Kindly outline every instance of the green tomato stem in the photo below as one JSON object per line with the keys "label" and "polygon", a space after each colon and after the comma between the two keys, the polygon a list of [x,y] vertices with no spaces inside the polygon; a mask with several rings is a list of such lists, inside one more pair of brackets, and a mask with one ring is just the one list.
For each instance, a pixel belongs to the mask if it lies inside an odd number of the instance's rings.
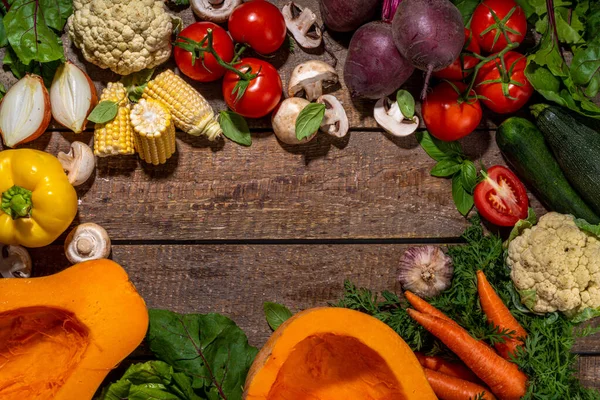
{"label": "green tomato stem", "polygon": [[31,210],[33,206],[31,196],[32,198],[32,192],[24,188],[15,185],[3,193],[1,198],[0,209],[7,214],[14,220],[21,218],[29,217]]}

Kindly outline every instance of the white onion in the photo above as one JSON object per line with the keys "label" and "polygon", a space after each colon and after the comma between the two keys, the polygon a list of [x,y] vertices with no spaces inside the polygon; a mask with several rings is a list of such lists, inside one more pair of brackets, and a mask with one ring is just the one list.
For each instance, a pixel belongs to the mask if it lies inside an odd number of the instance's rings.
{"label": "white onion", "polygon": [[97,103],[97,95],[95,87],[88,75],[78,67],[69,61],[68,61],[60,67],[59,67],[54,77],[50,90],[50,98],[52,113],[55,120],[62,125],[76,133],[82,132],[85,128],[87,121],[87,117]]}

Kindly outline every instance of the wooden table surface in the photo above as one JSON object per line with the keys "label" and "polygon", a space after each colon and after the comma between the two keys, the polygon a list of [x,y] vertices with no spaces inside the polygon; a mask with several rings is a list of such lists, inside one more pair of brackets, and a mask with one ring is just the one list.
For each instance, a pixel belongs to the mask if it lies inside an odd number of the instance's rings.
{"label": "wooden table surface", "polygon": [[[252,345],[261,346],[271,333],[261,310],[264,301],[277,301],[295,311],[336,301],[341,296],[344,279],[377,290],[399,290],[396,280],[397,260],[407,245],[456,243],[468,223],[456,210],[452,200],[450,182],[428,175],[434,163],[419,147],[414,137],[394,138],[380,131],[372,117],[373,101],[352,100],[343,83],[332,89],[348,113],[352,132],[344,139],[334,141],[322,134],[308,144],[296,147],[283,145],[272,135],[269,118],[251,121],[253,144],[249,149],[224,140],[213,143],[178,132],[177,152],[164,166],[153,167],[132,156],[99,159],[95,176],[78,190],[80,205],[75,224],[92,221],[105,227],[113,240],[112,259],[124,266],[149,307],[170,309],[179,312],[217,312],[230,316],[246,332]],[[494,140],[494,130],[503,117],[487,115],[479,129],[462,142],[468,154],[490,166],[504,162]],[[600,335],[579,340],[573,351],[579,354],[579,375],[586,386],[600,388]],[[31,251],[36,275],[48,275],[69,266],[62,249],[64,234],[54,245]],[[92,131],[77,135],[53,125],[52,130],[28,146],[55,154],[68,150],[70,141],[92,142]],[[307,54],[298,47],[293,53],[283,48],[270,61],[279,68],[285,88],[292,69],[300,62],[313,58],[333,62],[333,58],[321,49]],[[70,60],[84,66],[99,88],[118,76],[83,62],[80,54],[64,36],[67,54]],[[349,37],[326,34],[325,43],[338,60],[337,69],[341,77]],[[194,84],[218,111],[225,109],[219,84]],[[423,78],[418,70],[406,86],[417,94]],[[318,11],[317,0],[297,0],[298,4]],[[179,12],[186,24],[195,21],[190,9]],[[0,79],[8,87],[16,80],[5,71]],[[539,214],[545,211],[533,195],[529,197]],[[285,1],[277,0],[273,2],[282,7]]]}

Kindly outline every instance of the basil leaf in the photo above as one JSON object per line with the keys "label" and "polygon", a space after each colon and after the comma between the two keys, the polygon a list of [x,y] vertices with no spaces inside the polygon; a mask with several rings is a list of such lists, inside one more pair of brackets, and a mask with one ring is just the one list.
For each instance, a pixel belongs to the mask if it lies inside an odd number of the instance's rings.
{"label": "basil leaf", "polygon": [[165,310],[149,309],[150,321],[147,339],[150,348],[157,358],[169,364],[176,370],[192,377],[192,386],[196,394],[209,400],[222,400],[219,393],[223,393],[229,399],[240,399],[242,395],[242,388],[249,369],[257,353],[257,349],[249,345],[245,334],[231,319],[218,314],[180,314]]}
{"label": "basil leaf", "polygon": [[275,330],[283,323],[293,315],[289,309],[283,305],[276,303],[270,302],[266,302],[263,304],[263,308],[265,315],[267,321],[272,330]]}
{"label": "basil leaf", "polygon": [[407,119],[413,119],[415,111],[415,101],[412,95],[408,91],[404,90],[399,90],[397,93],[396,98],[399,108],[406,120]]}
{"label": "basil leaf", "polygon": [[92,111],[89,115],[87,119],[92,122],[96,123],[101,124],[107,123],[111,121],[117,116],[118,110],[118,103],[111,101],[101,101]]}
{"label": "basil leaf", "polygon": [[296,138],[300,141],[311,136],[317,132],[324,118],[326,108],[324,104],[318,103],[311,103],[306,106],[299,114],[296,120],[295,128],[296,130]]}
{"label": "basil leaf", "polygon": [[225,136],[236,143],[246,146],[251,146],[252,140],[249,128],[245,119],[240,115],[231,111],[221,111],[220,114],[219,122]]}
{"label": "basil leaf", "polygon": [[460,173],[461,180],[462,187],[468,192],[472,194],[474,190],[477,183],[477,170],[474,163],[469,160],[464,160],[461,166],[461,175]]}
{"label": "basil leaf", "polygon": [[435,160],[438,161],[449,158],[462,156],[462,148],[458,142],[444,142],[435,138],[426,131],[418,131],[416,135],[417,140],[421,146],[430,157]]}
{"label": "basil leaf", "polygon": [[13,0],[10,9],[4,18],[4,25],[9,43],[23,64],[28,65],[34,60],[41,63],[64,59],[63,47],[61,39],[53,29],[62,30],[66,20],[65,15],[70,13],[66,0]]}
{"label": "basil leaf", "polygon": [[444,159],[439,161],[430,172],[431,175],[437,177],[449,177],[460,171],[462,166],[457,160],[451,159]]}
{"label": "basil leaf", "polygon": [[455,175],[452,180],[452,196],[456,206],[459,212],[464,216],[468,214],[473,207],[474,203],[473,195],[469,193],[464,189],[460,175]]}

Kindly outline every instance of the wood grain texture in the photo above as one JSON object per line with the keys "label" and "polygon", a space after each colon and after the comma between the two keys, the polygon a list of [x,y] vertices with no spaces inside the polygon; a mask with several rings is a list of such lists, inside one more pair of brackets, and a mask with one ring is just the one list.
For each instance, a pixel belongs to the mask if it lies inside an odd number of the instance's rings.
{"label": "wood grain texture", "polygon": [[[451,196],[451,181],[432,177],[428,174],[435,162],[420,148],[414,137],[399,139],[377,132],[354,132],[343,141],[332,141],[323,135],[306,145],[295,147],[281,145],[272,134],[255,135],[252,147],[245,148],[228,141],[217,144],[183,134],[179,134],[178,151],[165,166],[154,167],[139,161],[136,156],[99,159],[95,177],[78,189],[80,204],[77,222],[94,222],[104,226],[115,240],[195,240],[391,238],[395,239],[459,237],[469,222],[457,212]],[[463,141],[466,152],[489,166],[504,162],[490,132],[479,131]],[[91,134],[78,135],[56,132],[42,136],[30,146],[56,154],[60,150],[67,151],[71,140],[91,141]],[[531,196],[536,211],[542,212],[543,207]]]}
{"label": "wood grain texture", "polygon": [[579,373],[579,377],[583,385],[587,387],[594,388],[600,388],[600,356],[579,356],[579,368],[578,366]]}

